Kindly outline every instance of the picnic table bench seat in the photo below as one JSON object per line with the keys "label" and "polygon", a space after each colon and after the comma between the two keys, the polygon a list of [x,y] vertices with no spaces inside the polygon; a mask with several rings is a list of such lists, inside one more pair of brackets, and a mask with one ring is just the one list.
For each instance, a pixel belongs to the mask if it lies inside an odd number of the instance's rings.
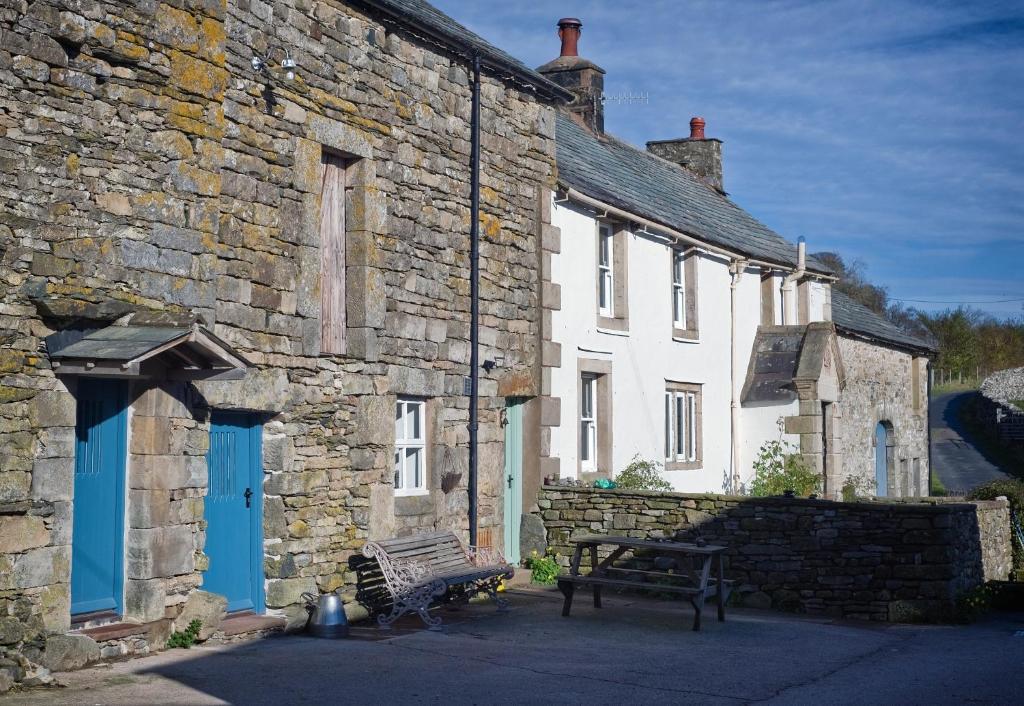
{"label": "picnic table bench seat", "polygon": [[[557,585],[565,598],[562,615],[569,616],[576,586],[592,588],[595,608],[601,608],[601,591],[603,587],[679,594],[688,599],[694,609],[693,630],[700,631],[701,617],[705,601],[713,599],[717,605],[718,621],[725,621],[724,606],[735,582],[724,578],[722,556],[725,550],[724,546],[602,535],[587,535],[572,539],[576,545],[570,564],[569,573],[557,576]],[[616,566],[614,562],[632,550],[641,550],[692,561],[696,566],[670,572]],[[580,573],[584,551],[590,554],[590,574]],[[614,547],[603,560],[599,560],[598,549],[602,546]],[[716,568],[716,575],[712,577],[712,565]]]}
{"label": "picnic table bench seat", "polygon": [[479,593],[487,593],[502,611],[507,608],[507,602],[498,595],[498,587],[502,580],[512,578],[515,569],[493,548],[466,546],[452,531],[439,531],[366,543],[361,551],[365,557],[378,560],[392,602],[391,611],[378,616],[378,624],[385,629],[403,614],[415,611],[430,629],[437,629],[441,623],[441,618],[429,615],[428,607],[440,597],[467,598]]}

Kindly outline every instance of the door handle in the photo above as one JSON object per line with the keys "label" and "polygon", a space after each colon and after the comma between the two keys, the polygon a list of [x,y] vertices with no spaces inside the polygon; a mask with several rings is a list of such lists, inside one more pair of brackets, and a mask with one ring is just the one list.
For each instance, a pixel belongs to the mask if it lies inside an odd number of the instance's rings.
{"label": "door handle", "polygon": [[511,489],[513,484],[514,479],[512,475],[508,475],[507,480],[508,488]]}
{"label": "door handle", "polygon": [[253,495],[251,488],[246,488],[244,495],[245,500],[246,508],[251,508],[251,499]]}

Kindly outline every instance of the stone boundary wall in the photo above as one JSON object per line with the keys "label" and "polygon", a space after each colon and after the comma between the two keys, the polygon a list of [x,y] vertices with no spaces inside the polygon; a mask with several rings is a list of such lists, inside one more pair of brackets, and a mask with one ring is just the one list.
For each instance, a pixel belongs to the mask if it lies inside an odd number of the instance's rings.
{"label": "stone boundary wall", "polygon": [[983,381],[980,390],[982,401],[979,413],[982,422],[993,430],[998,439],[1004,443],[1010,443],[1024,446],[1024,411],[1013,402],[1024,400],[1024,367],[997,371]]}
{"label": "stone boundary wall", "polygon": [[[541,489],[538,503],[547,534],[548,546],[561,555],[560,562],[567,567],[572,550],[571,537],[595,533],[640,537],[677,535],[687,540],[701,536],[710,543],[727,545],[725,577],[735,580],[738,597],[744,605],[879,621],[938,620],[950,618],[958,595],[984,581],[1007,579],[1012,562],[1008,503],[1004,501],[906,501],[841,503],[823,500],[767,498],[571,488],[548,486]],[[644,564],[642,556],[627,561]]]}

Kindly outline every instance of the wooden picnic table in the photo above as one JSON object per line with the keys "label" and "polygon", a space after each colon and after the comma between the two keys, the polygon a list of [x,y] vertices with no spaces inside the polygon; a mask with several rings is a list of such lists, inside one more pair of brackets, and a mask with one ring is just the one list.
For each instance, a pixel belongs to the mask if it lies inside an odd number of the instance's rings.
{"label": "wooden picnic table", "polygon": [[[725,621],[724,607],[732,582],[724,579],[723,555],[726,547],[722,546],[605,535],[588,535],[572,539],[576,546],[570,565],[570,573],[558,576],[558,587],[565,597],[562,615],[569,616],[574,592],[577,585],[592,587],[595,608],[601,608],[601,587],[637,589],[680,594],[687,597],[695,610],[693,630],[700,631],[701,615],[705,600],[714,596],[717,604],[718,621]],[[677,559],[676,572],[617,567],[613,564],[626,553],[637,549],[650,550],[659,555]],[[579,574],[584,551],[590,549],[590,574]],[[615,547],[603,560],[599,561],[598,548],[605,545]],[[657,578],[664,582],[654,583],[647,578]],[[715,577],[711,578],[712,564],[715,568]]]}

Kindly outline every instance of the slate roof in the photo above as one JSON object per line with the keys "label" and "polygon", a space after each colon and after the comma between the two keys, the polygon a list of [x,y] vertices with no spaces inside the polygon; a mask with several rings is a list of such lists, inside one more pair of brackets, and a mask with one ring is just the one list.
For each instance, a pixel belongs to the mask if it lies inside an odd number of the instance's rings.
{"label": "slate roof", "polygon": [[937,349],[934,344],[907,333],[888,320],[833,288],[831,295],[833,321],[839,331],[843,331],[917,352],[937,353]]}
{"label": "slate roof", "polygon": [[50,356],[54,359],[77,358],[86,358],[110,360],[131,360],[173,340],[188,334],[190,328],[170,327],[109,326],[89,333],[80,339],[68,345],[49,345]]}
{"label": "slate roof", "polygon": [[227,367],[243,369],[249,364],[241,355],[201,326],[169,326],[111,325],[100,329],[91,330],[68,330],[55,333],[46,338],[47,350],[50,358],[55,361],[83,360],[88,361],[114,361],[127,364],[143,361],[156,355],[170,352],[177,348],[180,352],[171,354],[179,365],[182,360],[217,368]]}
{"label": "slate roof", "polygon": [[482,64],[507,70],[520,81],[536,89],[544,97],[565,101],[572,99],[571,93],[507,53],[491,44],[424,0],[361,0],[362,4],[377,9],[405,25],[421,26],[451,47],[462,47],[472,52],[479,52]]}
{"label": "slate roof", "polygon": [[[557,119],[556,142],[559,182],[590,197],[699,239],[745,256],[789,267],[796,267],[796,245],[789,242],[698,178],[679,166],[619,140],[607,134],[599,138],[559,111]],[[830,268],[809,255],[806,266],[815,273],[834,274]]]}

